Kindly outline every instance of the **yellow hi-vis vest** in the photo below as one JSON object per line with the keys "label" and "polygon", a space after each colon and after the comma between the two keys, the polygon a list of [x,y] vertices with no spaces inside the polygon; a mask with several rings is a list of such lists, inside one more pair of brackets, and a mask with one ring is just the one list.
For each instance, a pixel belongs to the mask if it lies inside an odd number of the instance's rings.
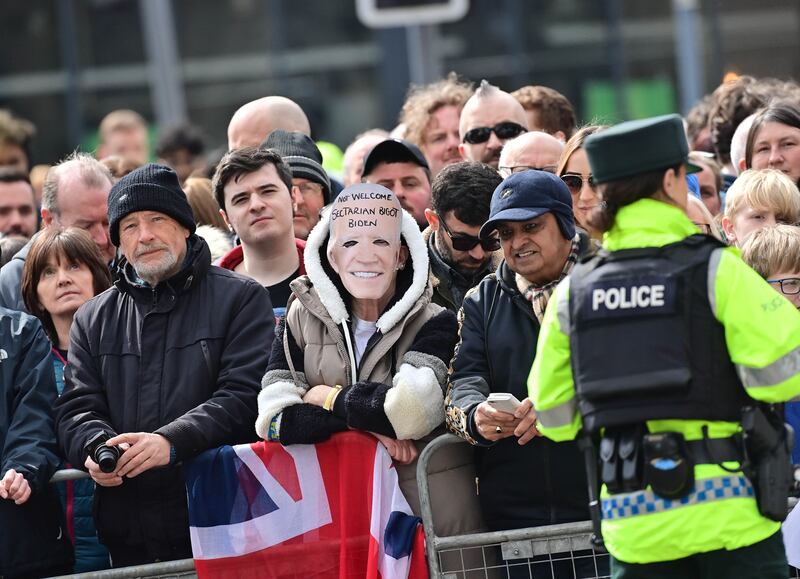
{"label": "yellow hi-vis vest", "polygon": [[[671,501],[657,496],[649,488],[631,493],[609,495],[604,487],[601,492],[602,530],[606,546],[615,559],[629,563],[647,563],[678,559],[702,552],[745,547],[770,537],[781,525],[759,515],[751,484],[740,471],[732,473],[710,463],[695,466],[695,489],[682,499]],[[749,397],[764,402],[784,402],[800,396],[800,312],[741,260],[736,248],[719,248],[709,260],[708,291],[715,316],[724,327],[725,340],[732,361]],[[540,431],[555,441],[575,439],[581,428],[570,361],[569,322],[568,309],[569,281],[568,277],[556,289],[548,305],[539,336],[536,356],[528,381],[529,393],[538,414]],[[657,247],[676,242],[698,231],[679,208],[651,199],[643,199],[620,209],[611,230],[604,235],[603,246],[610,251],[642,247]],[[701,440],[703,425],[711,438],[729,437],[740,429],[739,423],[696,420],[656,420],[646,422],[649,432],[681,432],[687,440]],[[725,463],[726,468],[736,468],[737,463]]]}

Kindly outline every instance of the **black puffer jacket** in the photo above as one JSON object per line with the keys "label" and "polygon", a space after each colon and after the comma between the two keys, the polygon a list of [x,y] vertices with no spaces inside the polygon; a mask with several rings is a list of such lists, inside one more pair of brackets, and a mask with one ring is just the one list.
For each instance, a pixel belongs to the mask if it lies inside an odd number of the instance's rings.
{"label": "black puffer jacket", "polygon": [[[273,312],[267,290],[252,280],[210,265],[210,252],[202,238],[191,236],[188,262],[178,274],[152,288],[137,282],[130,264],[121,263],[121,275],[115,285],[81,307],[74,318],[64,392],[56,404],[58,437],[72,465],[85,464],[84,444],[101,428],[113,434],[144,431],[162,434],[174,445],[178,462],[215,446],[255,441],[256,401],[274,333]],[[96,487],[95,510],[98,533],[103,543],[119,546],[146,546],[145,561],[183,555],[188,545],[188,517],[182,471],[178,465],[148,471],[113,488]]]}
{"label": "black puffer jacket", "polygon": [[52,414],[52,406],[56,398],[55,380],[49,352],[50,345],[38,320],[26,314],[0,307],[0,479],[10,468],[22,474],[31,487],[31,497],[20,506],[8,499],[0,499],[0,577],[35,576],[66,573],[72,568],[72,548],[68,539],[55,489],[47,482],[59,463]]}
{"label": "black puffer jacket", "polygon": [[[586,475],[582,456],[575,442],[557,443],[538,436],[524,446],[518,445],[516,437],[505,438],[494,444],[482,438],[475,428],[472,415],[479,403],[485,401],[490,392],[511,392],[519,401],[527,397],[527,379],[535,356],[539,327],[531,305],[517,289],[513,273],[504,260],[495,274],[489,275],[465,297],[459,316],[460,340],[451,367],[446,413],[448,428],[475,444],[476,469],[479,480],[479,494],[485,523],[493,530],[521,528],[589,519]],[[581,251],[588,251],[588,239],[581,237]]]}

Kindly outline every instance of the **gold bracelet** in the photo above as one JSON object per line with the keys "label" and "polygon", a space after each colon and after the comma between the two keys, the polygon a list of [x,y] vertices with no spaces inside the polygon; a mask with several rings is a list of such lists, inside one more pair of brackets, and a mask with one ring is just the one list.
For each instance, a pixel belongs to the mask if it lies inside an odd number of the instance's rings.
{"label": "gold bracelet", "polygon": [[342,389],[342,385],[336,384],[331,390],[327,396],[323,406],[324,409],[332,412],[334,402],[336,398]]}

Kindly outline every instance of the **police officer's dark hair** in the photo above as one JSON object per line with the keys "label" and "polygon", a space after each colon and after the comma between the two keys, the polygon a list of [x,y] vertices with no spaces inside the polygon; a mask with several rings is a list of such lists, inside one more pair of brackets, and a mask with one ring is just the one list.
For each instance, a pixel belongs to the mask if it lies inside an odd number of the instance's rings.
{"label": "police officer's dark hair", "polygon": [[279,178],[286,186],[290,195],[292,188],[292,174],[289,167],[275,150],[256,147],[245,147],[238,149],[234,149],[223,156],[218,165],[212,180],[212,190],[220,208],[225,209],[224,188],[231,180],[238,181],[242,176],[257,171],[267,164],[274,165]]}
{"label": "police officer's dark hair", "polygon": [[677,174],[680,170],[682,164],[644,173],[616,181],[612,181],[601,185],[601,197],[602,201],[589,217],[589,224],[602,232],[608,231],[613,225],[618,211],[623,207],[642,199],[651,197],[661,190],[665,172],[671,169]]}
{"label": "police officer's dark hair", "polygon": [[492,194],[502,181],[502,177],[490,166],[480,162],[469,161],[450,165],[441,170],[432,183],[431,192],[432,210],[442,219],[451,211],[458,220],[470,226],[480,226],[488,219]]}

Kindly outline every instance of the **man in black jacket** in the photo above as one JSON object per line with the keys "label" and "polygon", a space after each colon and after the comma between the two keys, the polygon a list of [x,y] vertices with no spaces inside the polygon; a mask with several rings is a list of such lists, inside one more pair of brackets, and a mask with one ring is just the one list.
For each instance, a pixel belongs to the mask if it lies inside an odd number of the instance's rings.
{"label": "man in black jacket", "polygon": [[55,490],[48,482],[59,463],[51,409],[57,395],[50,353],[50,345],[38,320],[24,313],[0,307],[0,577],[59,575],[72,569],[72,550],[61,515],[61,510]]}
{"label": "man in black jacket", "polygon": [[[95,498],[96,524],[101,541],[108,547],[114,567],[191,557],[186,499],[180,461],[217,446],[255,441],[256,401],[274,333],[274,319],[268,292],[256,282],[211,265],[208,245],[197,235],[191,209],[172,169],[149,163],[126,176],[112,188],[108,205],[110,237],[123,253],[115,285],[83,306],[74,318],[64,392],[56,405],[58,435],[71,463],[84,465],[98,486]],[[103,473],[87,451],[85,444],[102,431],[110,436],[107,446],[119,445],[123,452],[112,472]]]}
{"label": "man in black jacket", "polygon": [[[541,437],[535,427],[536,415],[527,394],[527,378],[535,354],[539,327],[550,294],[559,281],[568,274],[578,259],[590,251],[589,238],[576,231],[569,191],[559,177],[544,171],[529,170],[511,175],[497,187],[492,197],[489,219],[480,230],[481,237],[498,234],[505,257],[497,271],[467,293],[459,317],[460,338],[450,370],[446,417],[448,428],[475,446],[476,467],[480,488],[479,497],[484,518],[490,530],[506,530],[589,519],[584,462],[575,442],[556,443]],[[486,401],[492,392],[512,393],[521,403],[514,414],[501,412]],[[570,564],[564,576],[572,577]]]}

